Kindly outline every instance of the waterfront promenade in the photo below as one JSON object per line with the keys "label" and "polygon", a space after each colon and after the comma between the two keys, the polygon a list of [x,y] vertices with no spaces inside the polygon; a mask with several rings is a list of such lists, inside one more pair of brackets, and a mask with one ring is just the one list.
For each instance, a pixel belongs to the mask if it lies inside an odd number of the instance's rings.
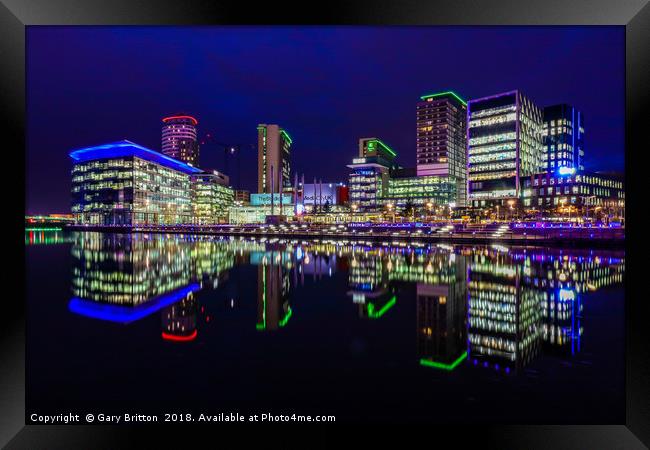
{"label": "waterfront promenade", "polygon": [[359,240],[387,243],[410,241],[425,242],[476,243],[501,243],[525,245],[542,245],[623,247],[625,239],[625,229],[618,226],[578,226],[566,224],[539,223],[513,223],[498,222],[488,224],[428,223],[356,223],[327,225],[317,224],[291,224],[269,225],[265,224],[243,225],[177,225],[173,226],[151,225],[121,226],[70,225],[65,230],[110,232],[117,233],[161,233],[267,237],[284,237],[296,239]]}

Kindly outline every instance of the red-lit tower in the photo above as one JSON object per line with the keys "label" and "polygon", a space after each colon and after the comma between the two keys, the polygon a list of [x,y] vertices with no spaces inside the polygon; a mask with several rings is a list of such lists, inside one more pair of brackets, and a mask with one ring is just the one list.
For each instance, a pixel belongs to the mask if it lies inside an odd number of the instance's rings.
{"label": "red-lit tower", "polygon": [[198,167],[199,163],[199,149],[196,126],[198,123],[197,119],[191,116],[179,114],[163,118],[162,135],[162,153],[173,158]]}

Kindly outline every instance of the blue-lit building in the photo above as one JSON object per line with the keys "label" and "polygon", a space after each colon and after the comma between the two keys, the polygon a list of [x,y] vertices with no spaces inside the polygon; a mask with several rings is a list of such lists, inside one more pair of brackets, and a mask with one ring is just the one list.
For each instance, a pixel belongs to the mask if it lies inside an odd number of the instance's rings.
{"label": "blue-lit building", "polygon": [[188,224],[193,222],[192,201],[190,175],[200,174],[202,170],[129,141],[124,140],[107,144],[84,148],[72,151],[69,155],[73,161],[72,176],[72,210],[77,224],[110,225],[165,224]]}
{"label": "blue-lit building", "polygon": [[573,168],[577,171],[584,171],[584,115],[572,106],[565,104],[559,104],[545,107],[543,111],[543,125],[542,134],[544,142],[544,150],[541,171],[553,173],[561,167]]}

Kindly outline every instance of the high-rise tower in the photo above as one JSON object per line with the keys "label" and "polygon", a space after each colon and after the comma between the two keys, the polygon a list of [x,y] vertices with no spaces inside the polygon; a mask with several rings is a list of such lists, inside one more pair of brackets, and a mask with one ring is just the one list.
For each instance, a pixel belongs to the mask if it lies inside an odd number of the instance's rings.
{"label": "high-rise tower", "polygon": [[194,117],[187,115],[174,115],[162,119],[163,124],[162,129],[162,153],[173,158],[190,164],[195,167],[199,165],[199,147],[197,139],[197,131],[196,126],[198,122]]}
{"label": "high-rise tower", "polygon": [[422,96],[416,106],[417,124],[417,168],[417,176],[430,176],[449,177],[455,179],[456,187],[456,200],[457,206],[465,206],[467,195],[467,168],[466,127],[467,105],[465,101],[451,90]]}
{"label": "high-rise tower", "polygon": [[282,192],[282,188],[291,188],[290,147],[292,143],[292,139],[285,130],[275,124],[261,124],[257,126],[258,132],[258,193]]}

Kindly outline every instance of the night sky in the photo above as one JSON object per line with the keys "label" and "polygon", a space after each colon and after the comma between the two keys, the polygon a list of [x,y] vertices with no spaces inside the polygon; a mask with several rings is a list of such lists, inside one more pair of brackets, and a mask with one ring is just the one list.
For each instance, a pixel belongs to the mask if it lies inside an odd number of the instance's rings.
{"label": "night sky", "polygon": [[[357,155],[357,138],[377,136],[397,150],[399,163],[406,168],[415,164],[415,105],[421,95],[451,89],[467,100],[518,88],[541,107],[556,103],[571,103],[585,114],[586,170],[624,171],[624,27],[107,27],[30,27],[27,31],[27,214],[70,211],[70,149],[126,139],[159,151],[161,143],[161,118],[181,111],[198,118],[199,135],[212,134],[218,142],[244,144],[241,166],[241,188],[256,191],[256,124],[279,123],[293,137],[293,168],[308,180],[346,181],[350,160]],[[214,144],[201,147],[201,167],[224,170],[223,149]],[[231,182],[237,182],[236,170],[231,165]]]}

